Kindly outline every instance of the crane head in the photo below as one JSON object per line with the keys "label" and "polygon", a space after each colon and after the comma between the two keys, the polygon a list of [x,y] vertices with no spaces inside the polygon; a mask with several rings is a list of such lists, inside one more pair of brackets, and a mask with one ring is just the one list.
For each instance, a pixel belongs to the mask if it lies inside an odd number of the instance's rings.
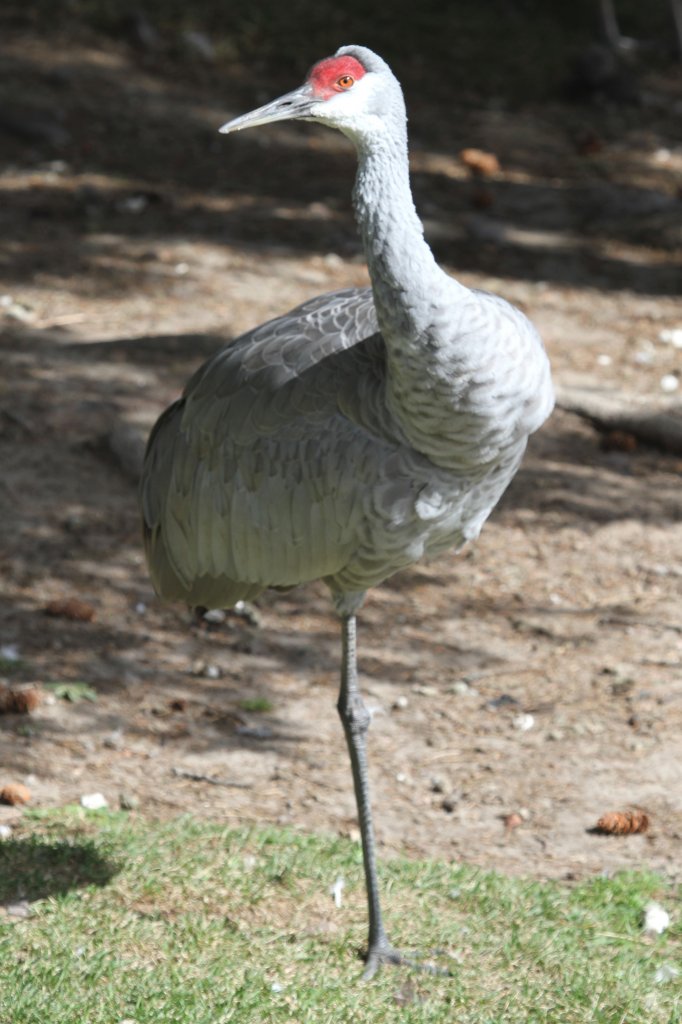
{"label": "crane head", "polygon": [[387,88],[394,98],[397,92],[402,106],[402,95],[398,84],[387,64],[369,49],[358,46],[346,46],[339,49],[336,54],[313,64],[302,86],[252,111],[227,122],[219,129],[221,133],[227,133],[274,122],[292,119],[318,121],[353,135],[364,125],[369,130],[372,121],[376,122],[395,104],[387,103]]}

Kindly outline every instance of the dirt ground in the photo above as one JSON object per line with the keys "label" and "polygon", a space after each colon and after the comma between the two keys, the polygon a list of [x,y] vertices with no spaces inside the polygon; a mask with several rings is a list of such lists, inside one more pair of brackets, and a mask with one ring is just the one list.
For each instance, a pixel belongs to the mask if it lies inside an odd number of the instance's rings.
{"label": "dirt ground", "polygon": [[[0,715],[0,782],[27,782],[35,807],[55,807],[96,791],[155,816],[188,812],[233,824],[275,822],[328,833],[356,834],[349,767],[335,707],[339,656],[338,629],[323,585],[315,584],[259,601],[259,624],[233,615],[210,626],[154,598],[142,557],[134,483],[102,440],[125,424],[145,433],[202,358],[223,341],[319,292],[368,281],[349,206],[354,157],[345,141],[319,128],[283,125],[226,140],[214,131],[224,120],[296,81],[220,93],[215,68],[176,77],[162,58],[146,59],[129,43],[74,33],[59,41],[7,30],[3,39],[9,73],[2,86],[0,204],[0,453],[0,640],[7,683],[84,681],[97,691],[97,700],[72,703],[50,696],[30,715]],[[399,575],[370,594],[360,618],[360,660],[365,692],[373,710],[370,757],[380,850],[463,861],[539,877],[578,877],[623,867],[650,867],[679,875],[682,832],[682,457],[603,436],[561,409],[533,440],[520,473],[473,549]],[[573,105],[551,94],[510,108],[473,94],[443,114],[409,94],[415,197],[439,260],[465,283],[499,292],[533,317],[547,344],[557,382],[660,400],[682,374],[682,350],[664,339],[682,326],[681,73],[673,67],[645,76],[638,105],[613,99]],[[602,838],[587,831],[605,811],[643,807],[652,821],[646,835]],[[485,182],[474,182],[456,154],[466,145],[497,153],[502,169]],[[75,595],[97,610],[91,623],[45,615],[47,602]],[[15,821],[21,812],[4,806],[0,821]]]}

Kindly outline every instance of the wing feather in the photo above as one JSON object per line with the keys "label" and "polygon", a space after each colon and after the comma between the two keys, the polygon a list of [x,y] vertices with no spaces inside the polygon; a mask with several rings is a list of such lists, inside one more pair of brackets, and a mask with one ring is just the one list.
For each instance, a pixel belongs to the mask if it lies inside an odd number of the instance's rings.
{"label": "wing feather", "polygon": [[[194,603],[229,603],[268,586],[285,586],[339,572],[359,545],[366,489],[398,442],[390,424],[372,421],[371,406],[381,407],[383,345],[379,333],[370,289],[345,291],[319,297],[243,336],[217,353],[193,375],[182,399],[162,416],[150,436],[142,482],[142,503],[152,578],[163,597],[184,597]],[[362,409],[357,408],[357,394],[362,394]]]}

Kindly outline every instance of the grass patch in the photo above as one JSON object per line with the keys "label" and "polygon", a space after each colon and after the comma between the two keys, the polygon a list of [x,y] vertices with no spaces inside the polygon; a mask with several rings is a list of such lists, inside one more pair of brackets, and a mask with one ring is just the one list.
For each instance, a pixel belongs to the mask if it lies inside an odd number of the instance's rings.
{"label": "grass patch", "polygon": [[13,676],[24,672],[28,668],[27,664],[23,659],[17,658],[7,658],[0,655],[0,675],[5,676]]}
{"label": "grass patch", "polygon": [[265,697],[247,698],[239,702],[239,708],[247,712],[258,713],[264,713],[271,712],[274,708],[272,701]]}
{"label": "grass patch", "polygon": [[56,698],[75,703],[85,700],[95,703],[98,699],[98,693],[87,683],[78,681],[72,682],[67,681],[63,682],[58,681],[43,684],[45,689],[53,693]]}
{"label": "grass patch", "polygon": [[[360,986],[357,950],[363,946],[365,913],[360,850],[355,844],[273,829],[231,830],[185,818],[159,825],[104,811],[93,815],[76,809],[61,815],[33,817],[17,837],[0,845],[0,901],[30,898],[34,915],[23,920],[0,915],[0,1020],[20,1024],[111,1024],[129,1017],[138,1024],[221,1024],[225,1022],[301,1024],[380,1024],[387,1021],[470,1024],[675,1024],[682,1021],[682,974],[661,984],[655,974],[679,963],[682,931],[677,923],[653,942],[641,934],[642,911],[652,897],[674,911],[676,895],[657,875],[629,873],[572,887],[534,882],[435,862],[391,861],[382,867],[389,932],[405,950],[443,949],[451,978],[386,969],[370,984]],[[328,890],[339,874],[346,880],[344,907],[336,910]]]}

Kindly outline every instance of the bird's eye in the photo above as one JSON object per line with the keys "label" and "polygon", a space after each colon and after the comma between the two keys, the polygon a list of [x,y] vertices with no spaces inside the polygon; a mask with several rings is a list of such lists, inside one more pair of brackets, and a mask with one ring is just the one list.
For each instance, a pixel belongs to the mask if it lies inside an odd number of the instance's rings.
{"label": "bird's eye", "polygon": [[337,84],[340,89],[346,90],[352,87],[354,83],[355,79],[350,75],[344,75],[337,80]]}

